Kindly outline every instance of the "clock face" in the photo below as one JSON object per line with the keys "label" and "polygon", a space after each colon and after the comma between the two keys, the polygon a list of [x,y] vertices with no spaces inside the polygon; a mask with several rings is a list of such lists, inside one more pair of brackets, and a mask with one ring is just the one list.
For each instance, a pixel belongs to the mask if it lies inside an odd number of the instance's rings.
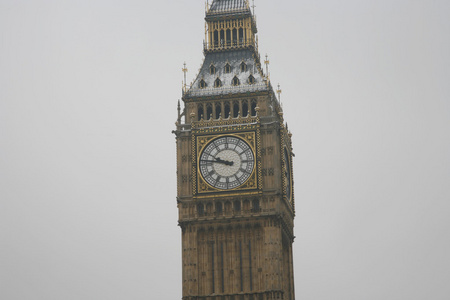
{"label": "clock face", "polygon": [[239,187],[247,181],[253,172],[255,165],[255,157],[252,148],[243,140],[234,136],[223,136],[209,142],[201,153],[199,160],[199,170],[204,180],[210,185],[215,188],[223,190],[229,190]]}
{"label": "clock face", "polygon": [[291,171],[290,158],[288,153],[286,149],[284,149],[285,167],[286,188],[286,196],[289,202],[290,200],[291,202],[291,196],[292,192],[291,187]]}

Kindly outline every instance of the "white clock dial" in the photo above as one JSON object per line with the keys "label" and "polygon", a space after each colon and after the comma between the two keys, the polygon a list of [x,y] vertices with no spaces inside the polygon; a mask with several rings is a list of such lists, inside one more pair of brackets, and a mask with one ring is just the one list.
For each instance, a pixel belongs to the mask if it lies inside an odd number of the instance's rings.
{"label": "white clock dial", "polygon": [[237,137],[231,136],[224,136],[211,141],[206,145],[199,158],[199,169],[202,176],[205,181],[212,186],[218,189],[227,190],[237,188],[246,182],[250,177],[253,172],[255,165],[254,153],[250,146],[243,140]]}

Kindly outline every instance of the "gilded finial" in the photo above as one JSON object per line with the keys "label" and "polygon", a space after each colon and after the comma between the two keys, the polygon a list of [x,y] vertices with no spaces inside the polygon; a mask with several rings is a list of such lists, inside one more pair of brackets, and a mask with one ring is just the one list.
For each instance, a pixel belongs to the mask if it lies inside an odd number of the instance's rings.
{"label": "gilded finial", "polygon": [[277,95],[278,93],[278,98],[281,105],[281,95],[282,91],[280,87],[280,84],[278,84],[278,89],[276,91]]}
{"label": "gilded finial", "polygon": [[182,71],[184,74],[184,79],[183,88],[186,93],[186,74],[188,70],[186,66],[186,62],[184,62],[183,66]]}
{"label": "gilded finial", "polygon": [[268,57],[267,53],[265,57],[266,59],[264,62],[266,66],[266,75],[268,79],[269,77],[269,69],[268,67],[270,62],[268,58]]}

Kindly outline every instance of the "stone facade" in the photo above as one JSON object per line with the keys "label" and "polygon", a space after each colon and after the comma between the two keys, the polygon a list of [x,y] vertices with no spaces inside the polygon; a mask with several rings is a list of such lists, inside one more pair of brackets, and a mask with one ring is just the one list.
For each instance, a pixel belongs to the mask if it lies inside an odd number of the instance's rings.
{"label": "stone facade", "polygon": [[[270,300],[275,299],[294,300],[292,246],[294,238],[293,223],[295,213],[293,184],[291,135],[284,122],[282,109],[267,75],[262,70],[259,55],[257,51],[256,25],[247,1],[239,1],[237,9],[231,0],[220,0],[220,14],[210,8],[206,15],[208,45],[205,49],[205,62],[194,83],[183,90],[184,109],[179,105],[175,132],[177,148],[177,199],[179,214],[179,224],[182,230],[183,300]],[[248,146],[252,158],[251,162],[241,158],[225,160],[220,154],[226,152],[217,145],[217,156],[205,161],[200,157],[208,145],[212,145],[220,139],[225,140],[237,139]],[[244,33],[247,42],[241,44],[233,35],[227,38],[226,27],[219,29],[216,24],[227,24],[249,24]],[[249,164],[248,176],[239,177],[238,173],[223,175],[218,170]],[[202,170],[202,163],[204,169],[210,168],[212,176],[228,187],[208,183]],[[228,44],[214,41],[214,37],[221,36],[221,29],[225,38],[231,40]],[[238,180],[237,187],[230,188],[229,182]],[[210,86],[219,79],[223,85]],[[219,7],[215,0],[210,7]],[[229,32],[234,32],[231,26]]]}

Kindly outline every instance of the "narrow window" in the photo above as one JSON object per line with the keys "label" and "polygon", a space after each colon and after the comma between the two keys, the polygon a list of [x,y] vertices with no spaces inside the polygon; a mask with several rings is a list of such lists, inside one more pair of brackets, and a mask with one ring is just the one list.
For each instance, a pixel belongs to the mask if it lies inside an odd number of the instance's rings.
{"label": "narrow window", "polygon": [[216,203],[216,210],[217,214],[221,215],[223,211],[223,207],[221,202],[217,202],[219,203]]}
{"label": "narrow window", "polygon": [[259,212],[260,210],[260,203],[258,199],[254,199],[252,202],[252,211],[255,212]]}
{"label": "narrow window", "polygon": [[209,104],[207,104],[206,115],[206,119],[209,120],[212,118],[212,106],[209,102]]}
{"label": "narrow window", "polygon": [[241,72],[246,72],[247,70],[247,64],[246,66],[245,62],[243,62],[240,64],[240,68]]}
{"label": "narrow window", "polygon": [[227,213],[231,212],[232,206],[231,202],[227,201],[225,204],[225,212]]}
{"label": "narrow window", "polygon": [[239,113],[239,105],[238,101],[234,101],[233,104],[233,117],[236,118],[238,117]]}
{"label": "narrow window", "polygon": [[228,63],[227,62],[224,69],[225,73],[230,73],[231,71],[231,65]]}
{"label": "narrow window", "polygon": [[218,78],[217,78],[214,83],[214,87],[217,88],[222,86],[222,83],[220,79]]}
{"label": "narrow window", "polygon": [[243,117],[247,117],[248,115],[248,103],[247,101],[243,101],[242,108],[243,112],[242,110],[242,115]]}
{"label": "narrow window", "polygon": [[234,204],[234,211],[239,212],[241,209],[241,205],[240,201],[235,201]]}
{"label": "narrow window", "polygon": [[214,32],[214,46],[217,47],[219,43],[219,35],[217,30],[215,31]]}
{"label": "narrow window", "polygon": [[238,37],[237,33],[237,29],[233,29],[233,46],[236,46],[237,44]]}
{"label": "narrow window", "polygon": [[229,28],[226,32],[226,46],[229,47],[231,46],[231,32]]}
{"label": "narrow window", "polygon": [[225,33],[224,30],[221,30],[220,33],[220,46],[224,46],[225,40],[225,35],[224,37]]}
{"label": "narrow window", "polygon": [[199,86],[201,87],[199,88],[203,88],[202,89],[207,87],[207,86],[206,82],[202,79],[200,82]]}
{"label": "narrow window", "polygon": [[213,75],[216,73],[216,68],[212,63],[210,66],[210,74]]}
{"label": "narrow window", "polygon": [[212,215],[213,210],[213,206],[212,203],[208,203],[206,207],[207,216],[208,215]]}
{"label": "narrow window", "polygon": [[200,104],[198,106],[198,121],[200,121],[203,117],[204,112],[203,111],[203,106],[204,105]]}
{"label": "narrow window", "polygon": [[203,204],[198,204],[197,207],[197,211],[199,216],[203,216],[204,214],[204,208]]}
{"label": "narrow window", "polygon": [[229,102],[225,102],[224,108],[225,110],[225,119],[229,118],[230,114],[230,106]]}
{"label": "narrow window", "polygon": [[248,83],[250,84],[254,84],[256,81],[253,75],[250,75],[248,79]]}
{"label": "narrow window", "polygon": [[257,102],[254,98],[251,102],[251,116],[256,116],[256,110]]}
{"label": "narrow window", "polygon": [[235,86],[241,85],[240,84],[240,82],[238,78],[236,77],[238,76],[235,76],[232,81],[232,85]]}
{"label": "narrow window", "polygon": [[243,208],[244,212],[249,212],[250,210],[250,204],[249,200],[245,200],[243,204],[244,210]]}
{"label": "narrow window", "polygon": [[244,41],[244,33],[243,28],[240,28],[239,31],[239,44],[242,45],[243,45]]}
{"label": "narrow window", "polygon": [[221,103],[216,103],[215,106],[215,119],[219,119],[219,118],[221,115]]}

